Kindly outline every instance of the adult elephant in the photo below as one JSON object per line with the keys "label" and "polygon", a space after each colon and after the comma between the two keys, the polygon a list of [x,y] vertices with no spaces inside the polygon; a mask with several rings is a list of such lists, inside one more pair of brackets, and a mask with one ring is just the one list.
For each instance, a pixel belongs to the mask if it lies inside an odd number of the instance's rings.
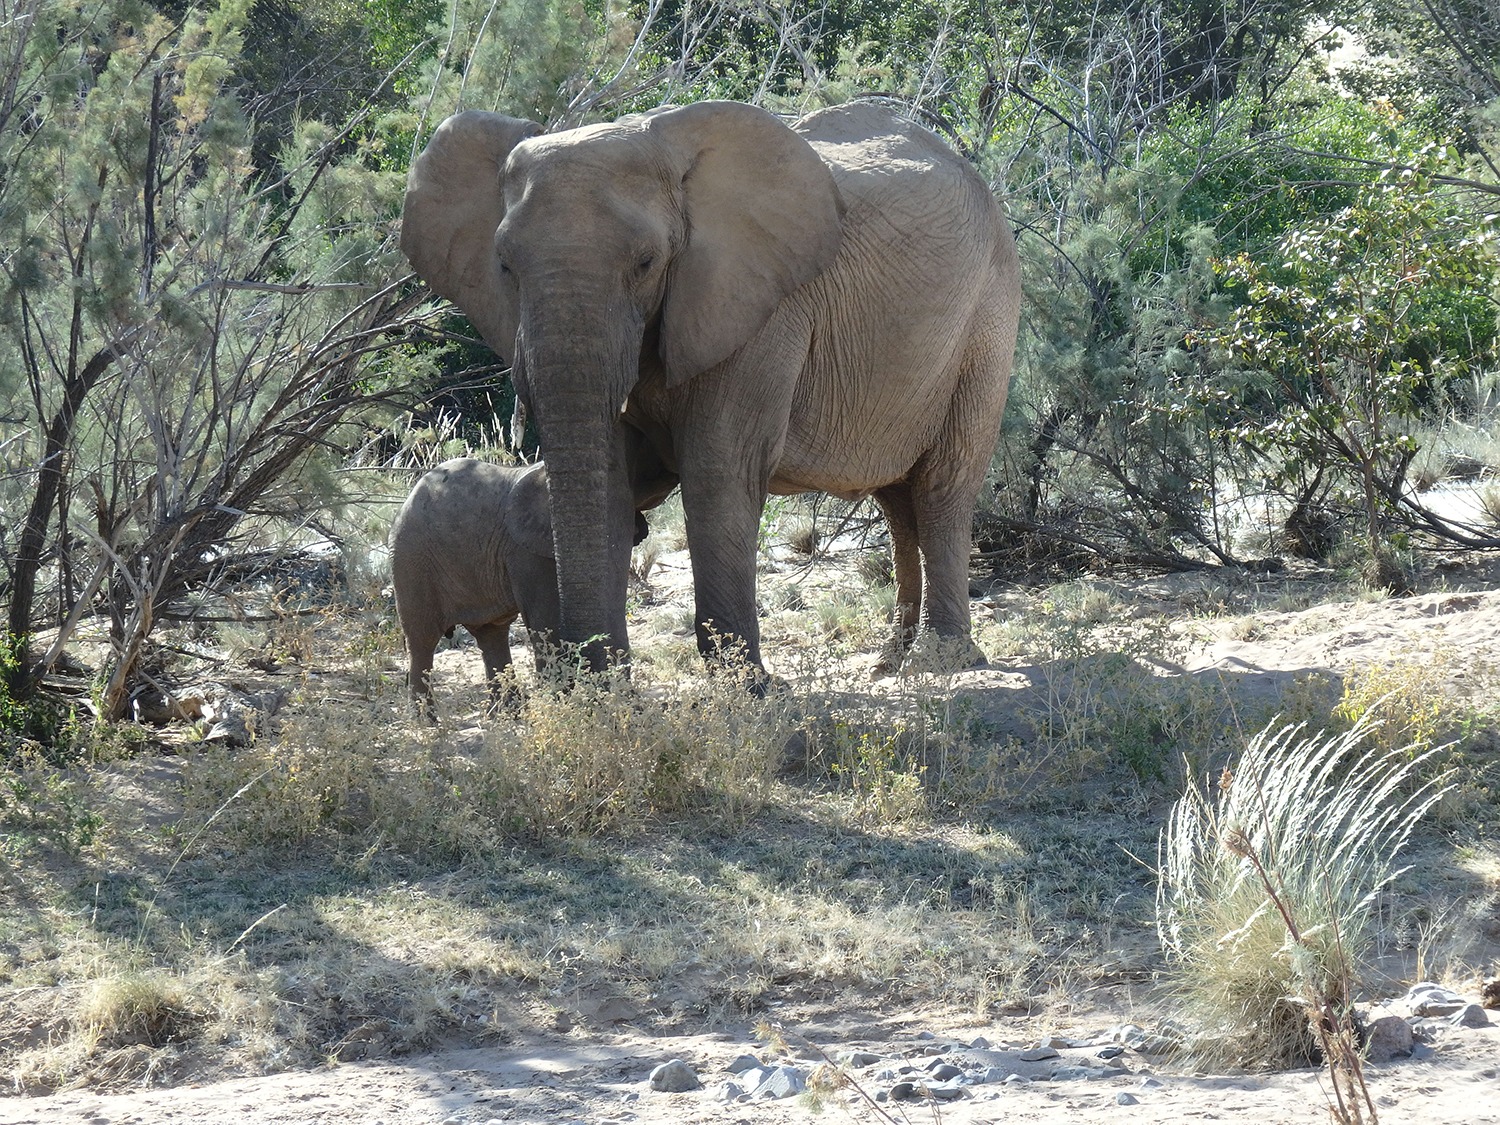
{"label": "adult elephant", "polygon": [[706,655],[735,642],[760,666],[755,574],[758,523],[767,495],[822,490],[848,499],[874,495],[890,525],[897,585],[897,633],[907,645],[920,624],[947,638],[969,638],[968,570],[973,506],[997,438],[1012,361],[1021,296],[1014,238],[984,180],[931,133],[867,102],[826,109],[790,125],[756,106],[707,101],[550,134],[534,123],[473,110],[448,118],[409,171],[401,246],[420,275],[464,310],[491,347],[512,363],[519,391],[536,420],[548,469],[564,641],[582,643],[593,668],[627,648],[624,608],[634,509],[636,444],[660,462],[663,480],[680,479],[694,578],[698,643]]}

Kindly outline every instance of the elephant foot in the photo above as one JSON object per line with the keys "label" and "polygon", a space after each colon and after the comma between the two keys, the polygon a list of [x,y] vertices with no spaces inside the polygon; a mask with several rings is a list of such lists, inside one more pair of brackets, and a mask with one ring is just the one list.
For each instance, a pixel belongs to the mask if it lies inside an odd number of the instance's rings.
{"label": "elephant foot", "polygon": [[503,688],[491,690],[486,710],[486,719],[517,719],[521,717],[524,698],[521,690],[512,683]]}
{"label": "elephant foot", "polygon": [[917,632],[914,627],[894,625],[872,669],[872,676],[878,678],[897,674],[901,671],[916,640]]}
{"label": "elephant foot", "polygon": [[901,675],[950,675],[967,670],[989,666],[988,658],[970,637],[943,637],[924,631],[913,643],[900,667]]}
{"label": "elephant foot", "polygon": [[752,698],[761,699],[784,697],[791,693],[791,684],[783,678],[766,672],[764,668],[753,665],[746,668],[744,672],[744,681],[748,692]]}

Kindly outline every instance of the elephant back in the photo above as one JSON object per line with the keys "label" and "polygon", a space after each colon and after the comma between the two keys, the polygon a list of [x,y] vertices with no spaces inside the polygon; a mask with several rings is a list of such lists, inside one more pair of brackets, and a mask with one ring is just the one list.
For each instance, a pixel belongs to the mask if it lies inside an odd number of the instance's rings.
{"label": "elephant back", "polygon": [[999,212],[988,186],[968,161],[957,153],[932,131],[873,102],[853,102],[818,111],[793,125],[831,169],[840,192],[852,209],[875,208],[889,216],[907,215],[919,222],[925,214],[943,213],[956,202],[973,222],[999,218]]}

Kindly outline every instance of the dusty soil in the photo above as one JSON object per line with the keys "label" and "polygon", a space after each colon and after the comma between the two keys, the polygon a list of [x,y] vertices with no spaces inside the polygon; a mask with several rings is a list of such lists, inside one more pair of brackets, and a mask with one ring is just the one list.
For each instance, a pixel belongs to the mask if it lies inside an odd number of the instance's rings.
{"label": "dusty soil", "polygon": [[[1009,1122],[1190,1122],[1206,1120],[1273,1125],[1327,1121],[1329,1097],[1326,1074],[1310,1069],[1265,1075],[1210,1075],[1158,1069],[1134,1059],[1130,1073],[1103,1081],[1034,1082],[1026,1086],[982,1085],[971,1088],[974,1096],[936,1106],[909,1102],[872,1105],[849,1087],[831,1094],[821,1111],[800,1098],[727,1104],[715,1097],[729,1061],[758,1045],[748,1037],[730,1033],[653,1038],[625,1032],[538,1040],[521,1049],[468,1049],[397,1063],[354,1063],[331,1069],[115,1095],[76,1092],[0,1103],[0,1122],[16,1125],[242,1121],[357,1125],[457,1122],[637,1122],[730,1123],[838,1120],[970,1123]],[[1500,1122],[1500,1026],[1457,1031],[1414,1058],[1367,1066],[1366,1079],[1383,1122],[1490,1124]],[[916,1024],[944,1038],[1034,1041],[1040,1030],[1033,1024],[1011,1021],[968,1026],[907,1016],[876,1025],[840,1026],[832,1013],[816,1034],[831,1049],[859,1046],[885,1055],[919,1051],[931,1041],[917,1038]],[[701,1090],[679,1093],[653,1092],[645,1080],[652,1068],[671,1057],[688,1061],[705,1081]],[[880,1087],[867,1069],[852,1074],[872,1094]],[[1120,1104],[1122,1093],[1135,1098],[1134,1104]]]}
{"label": "dusty soil", "polygon": [[[321,1122],[330,1125],[511,1121],[606,1122],[772,1122],[812,1120],[817,1108],[804,1099],[725,1104],[714,1095],[729,1060],[762,1049],[749,1022],[703,1034],[652,1034],[623,1023],[592,1021],[561,1032],[528,1031],[502,1046],[460,1049],[402,1061],[351,1062],[308,1071],[110,1094],[79,1090],[0,1100],[0,1123],[54,1125],[206,1121]],[[1335,677],[1360,664],[1430,657],[1459,690],[1484,690],[1500,663],[1500,577],[1494,566],[1440,570],[1417,597],[1381,601],[1338,597],[1299,609],[1261,587],[1189,577],[1099,583],[1122,613],[1183,616],[1181,659],[1160,674],[1234,682],[1237,699],[1271,702],[1309,672]],[[857,1084],[830,1093],[823,1114],[864,1120],[979,1122],[1223,1121],[1257,1125],[1327,1119],[1327,1080],[1313,1069],[1268,1075],[1204,1075],[1130,1052],[1127,1073],[1105,1080],[974,1086],[971,1096],[942,1104],[866,1102],[881,1086],[875,1065],[850,1071]],[[794,1005],[769,1013],[831,1056],[858,1046],[895,1061],[944,1041],[1028,1045],[1054,1035],[1088,1036],[1141,1017],[1135,992],[1115,985],[1064,1011],[975,1022],[973,1012],[947,1010],[855,1012]],[[1384,1122],[1500,1123],[1500,1012],[1490,1027],[1444,1031],[1410,1058],[1368,1067],[1367,1077]],[[962,673],[955,685],[998,722],[1037,702],[1047,677],[1035,661],[1000,658],[988,668]],[[1477,994],[1481,978],[1496,975],[1500,915],[1479,922],[1454,987]],[[672,1094],[651,1091],[645,1079],[654,1066],[674,1057],[690,1062],[705,1082],[701,1090]],[[474,650],[442,653],[438,678],[477,676]],[[997,594],[975,605],[984,621],[1022,611],[1026,596]],[[1490,914],[1500,884],[1490,872]],[[1316,599],[1316,586],[1303,586],[1302,600]]]}

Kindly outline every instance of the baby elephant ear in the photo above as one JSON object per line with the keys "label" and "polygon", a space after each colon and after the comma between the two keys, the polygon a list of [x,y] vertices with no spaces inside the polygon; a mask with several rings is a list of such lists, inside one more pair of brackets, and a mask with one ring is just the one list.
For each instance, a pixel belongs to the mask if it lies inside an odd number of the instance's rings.
{"label": "baby elephant ear", "polygon": [[644,119],[647,128],[671,147],[685,171],[682,186],[688,221],[688,242],[672,262],[662,314],[661,351],[669,384],[676,385],[729,357],[766,323],[782,299],[832,265],[841,244],[843,204],[830,170],[806,140],[771,113],[742,103],[709,101],[657,113]]}
{"label": "baby elephant ear", "polygon": [[482,111],[468,111],[449,117],[440,125],[409,171],[403,210],[401,247],[415,270],[437,293],[457,303],[492,349],[508,362],[513,355],[516,326],[513,312],[502,299],[499,264],[494,247],[494,235],[504,213],[502,173],[508,155],[520,141],[543,132],[537,123]]}
{"label": "baby elephant ear", "polygon": [[505,528],[513,546],[540,557],[554,558],[554,548],[545,465],[538,463],[527,469],[516,478],[504,511]]}

